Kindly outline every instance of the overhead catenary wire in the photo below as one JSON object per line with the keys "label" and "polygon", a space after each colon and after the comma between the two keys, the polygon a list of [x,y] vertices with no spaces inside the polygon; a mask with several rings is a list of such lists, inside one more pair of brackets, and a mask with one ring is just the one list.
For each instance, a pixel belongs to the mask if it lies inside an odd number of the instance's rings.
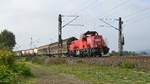
{"label": "overhead catenary wire", "polygon": [[[83,12],[87,9],[93,6],[94,5],[96,4],[94,3],[100,3],[99,0],[87,0],[87,2],[83,4],[86,4],[82,6],[85,6],[81,8],[82,9],[76,10],[78,8],[74,9],[75,10],[70,13],[74,13],[79,14]],[[100,1],[103,2],[105,0]],[[91,1],[93,2],[90,2]]]}
{"label": "overhead catenary wire", "polygon": [[[78,10],[76,10],[77,8],[76,7],[70,11],[70,14],[74,14],[78,12],[79,11],[80,11],[87,6],[90,2],[90,1],[94,1],[92,0],[86,0],[81,3],[85,5],[83,5],[84,7]],[[71,1],[69,1],[71,0],[67,1],[71,3]],[[72,1],[72,3],[73,3],[73,2]],[[77,7],[78,7],[78,6],[77,5]]]}
{"label": "overhead catenary wire", "polygon": [[[150,8],[146,8],[140,11],[137,11],[132,14],[125,16],[125,19],[127,16],[127,18],[138,15],[139,13],[137,12],[141,12],[141,13],[148,11]],[[125,1],[121,3],[120,4],[120,5],[124,3],[127,3],[125,4],[129,3],[128,0]],[[139,22],[137,20],[133,22]],[[113,8],[111,9],[113,9],[117,7],[117,6]],[[144,19],[148,19],[146,18],[141,18]],[[132,21],[131,19],[130,21]],[[139,21],[141,21],[140,19]],[[142,12],[142,11],[143,11],[144,12]],[[129,20],[129,19],[128,18],[128,20]]]}
{"label": "overhead catenary wire", "polygon": [[[95,1],[99,2],[98,1],[100,0],[94,0],[93,1],[89,3],[90,0],[85,3],[86,5],[86,3],[88,4],[83,7],[83,8],[76,11],[75,12],[75,13],[79,13],[78,14],[83,12],[88,8],[92,6],[90,5],[94,5]],[[114,7],[111,9],[114,9],[118,6],[124,3],[127,3],[128,1],[129,0],[125,0],[125,1]],[[100,1],[103,2],[105,0]],[[95,19],[97,18],[96,16]]]}
{"label": "overhead catenary wire", "polygon": [[[127,25],[128,24],[132,24],[132,25],[136,23],[149,19],[150,15],[148,15],[141,18],[139,18],[132,20],[126,20]],[[149,21],[150,20],[148,20],[148,21]]]}
{"label": "overhead catenary wire", "polygon": [[102,19],[99,19],[99,20],[113,28],[117,30],[120,30],[116,27],[115,27],[112,25],[108,23]]}
{"label": "overhead catenary wire", "polygon": [[[91,7],[92,6],[89,6],[94,4],[94,2],[91,3],[89,5],[89,3],[82,9],[78,10],[77,14],[78,13],[84,12],[87,8]],[[125,0],[125,1],[119,4],[112,8],[113,9],[115,9],[118,5],[120,8],[120,5],[130,2],[127,0]],[[102,2],[104,0],[100,1]],[[99,0],[95,0],[97,1]],[[96,16],[95,18],[97,18]]]}
{"label": "overhead catenary wire", "polygon": [[107,17],[114,12],[115,9],[118,9],[123,6],[127,4],[131,1],[133,0],[126,0],[122,2],[110,9],[108,11],[109,13],[104,17]]}
{"label": "overhead catenary wire", "polygon": [[[71,15],[65,15],[65,17],[76,17],[76,15],[74,15],[75,14],[79,15],[80,14],[93,5],[94,5],[95,1],[99,1],[97,0],[87,0],[84,4],[86,5],[82,5],[84,6],[78,10],[76,10],[77,8],[73,10],[72,9],[70,14],[73,14],[73,15],[69,16]],[[86,25],[74,24],[68,24],[70,25],[67,24],[69,26],[77,26],[75,25],[80,26],[84,26]],[[66,24],[64,25],[65,27],[66,25]],[[75,19],[76,19],[77,18],[75,18]],[[71,20],[71,22],[72,22],[72,21]],[[70,23],[70,22],[69,21],[69,23]]]}
{"label": "overhead catenary wire", "polygon": [[[86,4],[83,8],[76,11],[72,11],[78,14],[85,11],[87,8],[91,7],[91,5],[94,5],[95,1],[99,1],[97,0],[91,0],[87,1],[87,6]],[[69,17],[75,17],[73,20],[70,21],[63,26],[64,27],[68,25],[69,26],[84,26],[86,25],[76,24],[69,24],[71,23],[79,17],[76,17],[74,16],[76,15],[70,15],[72,16],[68,15],[70,16],[66,15],[64,16]],[[89,4],[89,1],[93,1],[91,2]],[[102,0],[102,1],[103,1],[104,0]]]}
{"label": "overhead catenary wire", "polygon": [[62,26],[63,29],[65,27],[77,19],[79,16],[76,16],[76,17],[67,23]]}
{"label": "overhead catenary wire", "polygon": [[135,12],[124,17],[126,20],[127,21],[131,20],[132,19],[137,17],[137,16],[146,12],[150,12],[150,8],[144,8],[144,9],[137,11],[135,11]]}

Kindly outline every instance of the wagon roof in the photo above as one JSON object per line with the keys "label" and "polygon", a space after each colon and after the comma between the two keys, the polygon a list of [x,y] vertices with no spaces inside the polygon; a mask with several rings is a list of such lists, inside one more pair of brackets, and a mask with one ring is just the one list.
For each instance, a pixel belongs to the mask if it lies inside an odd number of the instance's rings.
{"label": "wagon roof", "polygon": [[15,52],[26,51],[28,50],[39,49],[37,48],[32,48],[28,49],[21,50],[13,51]]}
{"label": "wagon roof", "polygon": [[[59,42],[55,42],[48,44],[40,46],[41,47],[37,47],[40,48],[47,47],[51,45],[57,44]],[[70,39],[75,39],[75,37],[71,37],[69,38],[63,39],[63,41],[68,41]]]}

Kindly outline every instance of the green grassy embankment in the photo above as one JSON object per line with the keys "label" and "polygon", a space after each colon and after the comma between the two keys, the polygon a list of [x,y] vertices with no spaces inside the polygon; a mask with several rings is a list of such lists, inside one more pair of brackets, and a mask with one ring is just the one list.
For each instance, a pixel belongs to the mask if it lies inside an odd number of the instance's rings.
{"label": "green grassy embankment", "polygon": [[35,84],[71,84],[150,84],[150,72],[147,72],[137,71],[133,69],[127,69],[115,67],[116,68],[101,66],[96,65],[82,64],[58,64],[40,65],[38,64],[26,63],[31,67],[32,71],[32,72],[35,76],[36,77],[34,81]]}

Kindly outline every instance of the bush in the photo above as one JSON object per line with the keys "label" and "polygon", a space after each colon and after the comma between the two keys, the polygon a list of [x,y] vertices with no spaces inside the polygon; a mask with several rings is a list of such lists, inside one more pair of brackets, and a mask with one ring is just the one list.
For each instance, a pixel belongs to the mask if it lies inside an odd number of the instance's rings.
{"label": "bush", "polygon": [[78,59],[77,62],[77,63],[82,64],[84,64],[84,61],[82,59]]}
{"label": "bush", "polygon": [[34,63],[40,64],[44,64],[45,59],[47,59],[47,57],[45,56],[37,56],[33,58],[32,61]]}
{"label": "bush", "polygon": [[11,69],[19,75],[28,76],[32,76],[31,70],[27,65],[26,67],[25,63],[21,62],[18,63],[13,66],[16,67]]}
{"label": "bush", "polygon": [[11,82],[11,84],[15,82],[16,81],[15,77],[16,79],[16,75],[12,70],[8,69],[8,66],[4,65],[0,65],[0,84],[10,84]]}
{"label": "bush", "polygon": [[5,49],[1,49],[0,52],[0,64],[9,65],[13,65],[15,61],[15,53],[12,52],[12,51]]}
{"label": "bush", "polygon": [[66,60],[63,58],[48,58],[45,60],[45,64],[67,64],[67,60]]}
{"label": "bush", "polygon": [[16,57],[15,59],[15,53],[12,52],[12,51],[5,49],[1,49],[0,52],[0,84],[15,84],[20,81],[21,81],[20,77],[32,76],[32,75],[31,71],[29,67],[24,64],[26,63],[20,62],[21,63],[16,63],[15,61]]}
{"label": "bush", "polygon": [[125,62],[120,63],[119,66],[119,67],[123,68],[132,69],[136,68],[136,64],[134,63],[130,63],[125,61]]}

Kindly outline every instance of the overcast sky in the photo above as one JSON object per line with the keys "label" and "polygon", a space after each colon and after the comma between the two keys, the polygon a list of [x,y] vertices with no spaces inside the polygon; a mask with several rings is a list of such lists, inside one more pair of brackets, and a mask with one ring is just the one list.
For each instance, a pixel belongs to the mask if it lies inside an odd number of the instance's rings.
{"label": "overcast sky", "polygon": [[[125,50],[133,50],[131,51],[150,49],[150,0],[0,0],[0,31],[4,30],[2,29],[7,29],[11,31],[16,35],[17,45],[15,49],[26,49],[31,47],[30,44],[30,39],[32,36],[33,42],[33,47],[37,47],[41,45],[57,41],[57,33],[58,23],[57,18],[58,20],[58,14],[69,15],[78,15],[79,17],[75,22],[74,20],[73,24],[81,24],[85,26],[83,27],[79,26],[73,27],[75,26],[66,26],[63,30],[63,38],[67,38],[73,36],[80,37],[81,34],[89,30],[96,31],[100,34],[102,34],[111,50],[117,50],[118,46],[118,31],[99,21],[98,18],[101,18],[107,22],[115,26],[116,27],[118,27],[118,20],[117,22],[118,17],[122,17],[124,22],[123,27],[123,29],[125,37]],[[73,18],[69,18],[65,17],[64,16],[63,21],[64,24]],[[100,26],[105,25],[105,27]]]}

